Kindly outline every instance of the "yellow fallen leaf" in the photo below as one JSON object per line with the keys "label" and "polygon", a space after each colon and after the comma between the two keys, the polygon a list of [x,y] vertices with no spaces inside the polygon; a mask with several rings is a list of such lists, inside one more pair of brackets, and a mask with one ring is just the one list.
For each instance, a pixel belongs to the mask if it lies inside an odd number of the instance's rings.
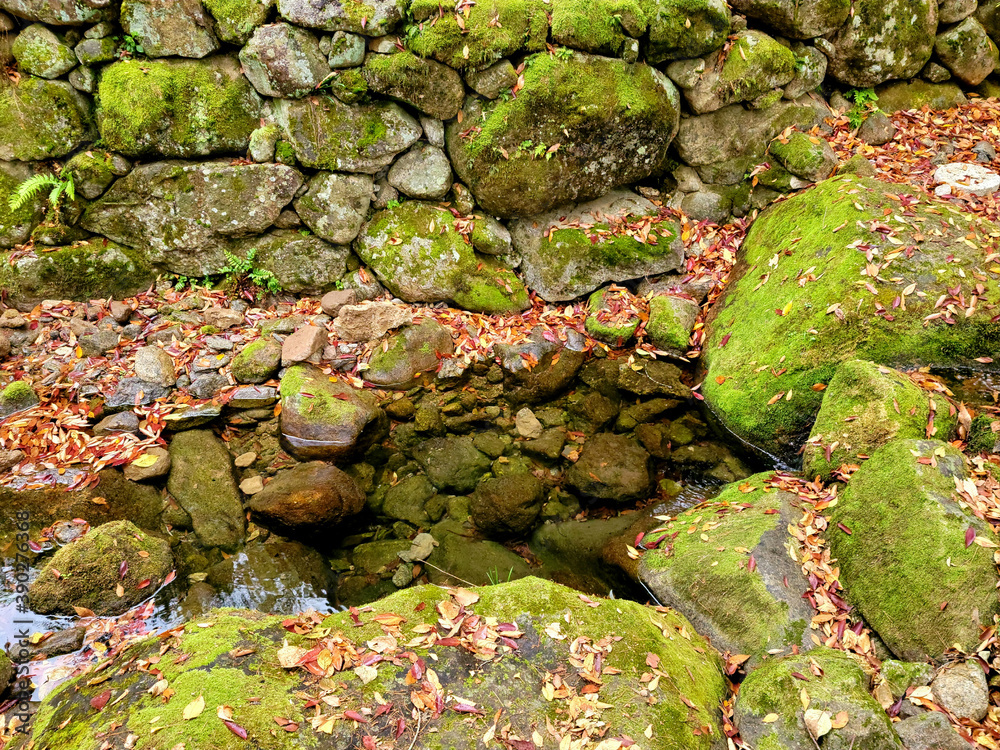
{"label": "yellow fallen leaf", "polygon": [[775,713],[769,713],[762,719],[762,723],[771,723],[775,722],[779,719],[779,715]]}
{"label": "yellow fallen leaf", "polygon": [[182,714],[183,720],[190,720],[199,716],[205,708],[205,699],[201,694],[199,697],[189,703],[184,709]]}

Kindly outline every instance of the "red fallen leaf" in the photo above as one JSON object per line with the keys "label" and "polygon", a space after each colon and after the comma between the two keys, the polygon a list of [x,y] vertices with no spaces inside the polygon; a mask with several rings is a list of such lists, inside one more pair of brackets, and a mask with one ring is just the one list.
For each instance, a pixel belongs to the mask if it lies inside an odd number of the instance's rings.
{"label": "red fallen leaf", "polygon": [[128,571],[128,565],[126,560],[122,560],[119,569],[119,577],[123,580]]}
{"label": "red fallen leaf", "polygon": [[164,585],[167,585],[173,581],[176,577],[176,571],[172,570],[167,576],[164,581]]}
{"label": "red fallen leaf", "polygon": [[971,546],[975,538],[976,534],[975,529],[971,526],[966,530],[965,537],[965,547],[967,548]]}
{"label": "red fallen leaf", "polygon": [[730,339],[731,335],[731,334],[726,333],[720,341],[719,348],[726,346]]}
{"label": "red fallen leaf", "polygon": [[769,515],[774,514],[778,514],[780,509],[772,508],[771,509],[767,509],[763,511],[765,515],[766,514]]}
{"label": "red fallen leaf", "polygon": [[374,713],[373,718],[377,718],[389,712],[393,707],[393,702],[386,703],[380,704]]}
{"label": "red fallen leaf", "polygon": [[361,714],[352,710],[348,710],[344,712],[344,717],[350,719],[359,723],[368,723],[368,719]]}
{"label": "red fallen leaf", "polygon": [[948,604],[947,600],[940,605],[940,607],[939,611],[943,611],[948,605]]}
{"label": "red fallen leaf", "polygon": [[360,626],[361,622],[359,612],[356,607],[349,607],[349,614],[355,626]]}
{"label": "red fallen leaf", "polygon": [[640,532],[636,537],[633,546],[638,547],[640,544],[645,535],[645,532]]}
{"label": "red fallen leaf", "polygon": [[749,558],[748,565],[748,571],[752,573],[756,570],[757,566],[756,559],[752,553]]}
{"label": "red fallen leaf", "polygon": [[807,677],[798,672],[794,672],[790,675],[797,679],[804,681],[811,681]]}
{"label": "red fallen leaf", "polygon": [[698,708],[694,703],[683,694],[678,694],[683,703],[689,707],[689,708],[696,709]]}
{"label": "red fallen leaf", "polygon": [[426,607],[426,602],[420,602],[414,609],[415,612],[419,612],[424,610]]}
{"label": "red fallen leaf", "polygon": [[365,735],[362,739],[362,744],[366,750],[377,750],[377,745],[375,739],[369,735]]}
{"label": "red fallen leaf", "polygon": [[28,545],[31,550],[36,553],[42,551],[42,546],[35,542],[29,539]]}
{"label": "red fallen leaf", "polygon": [[406,727],[406,723],[405,719],[401,717],[397,720],[394,739],[399,739],[404,732]]}
{"label": "red fallen leaf", "polygon": [[447,637],[436,641],[436,645],[445,646],[451,646],[453,647],[462,645],[460,639],[453,637]]}
{"label": "red fallen leaf", "polygon": [[471,706],[467,704],[457,704],[451,707],[453,710],[459,713],[467,713],[479,715],[483,715],[483,711],[477,707]]}
{"label": "red fallen leaf", "polygon": [[228,720],[223,720],[223,722],[228,729],[235,735],[243,739],[247,739],[248,735],[246,729],[232,721]]}
{"label": "red fallen leaf", "polygon": [[645,661],[646,665],[653,669],[657,669],[660,663],[660,658],[656,653],[648,652]]}
{"label": "red fallen leaf", "polygon": [[144,579],[143,581],[138,584],[136,588],[140,590],[145,588],[149,586],[152,580],[148,579]]}
{"label": "red fallen leaf", "polygon": [[840,530],[845,533],[851,536],[852,532],[852,531],[842,523],[838,522],[837,525]]}
{"label": "red fallen leaf", "polygon": [[97,711],[101,711],[107,704],[111,696],[111,690],[107,689],[90,700],[90,706]]}

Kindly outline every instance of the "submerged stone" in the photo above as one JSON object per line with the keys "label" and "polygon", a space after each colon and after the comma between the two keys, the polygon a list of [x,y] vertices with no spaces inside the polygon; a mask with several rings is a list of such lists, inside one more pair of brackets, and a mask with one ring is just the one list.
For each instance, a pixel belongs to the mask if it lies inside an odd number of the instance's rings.
{"label": "submerged stone", "polygon": [[603,433],[591,437],[584,445],[579,458],[566,472],[565,481],[572,488],[585,497],[616,503],[625,503],[646,499],[652,488],[652,480],[649,468],[650,455],[634,440],[619,434]]}
{"label": "submerged stone", "polygon": [[325,534],[341,522],[359,513],[365,505],[365,496],[351,477],[336,467],[319,461],[299,464],[280,472],[259,492],[253,495],[248,504],[253,514],[267,525],[294,534]]}

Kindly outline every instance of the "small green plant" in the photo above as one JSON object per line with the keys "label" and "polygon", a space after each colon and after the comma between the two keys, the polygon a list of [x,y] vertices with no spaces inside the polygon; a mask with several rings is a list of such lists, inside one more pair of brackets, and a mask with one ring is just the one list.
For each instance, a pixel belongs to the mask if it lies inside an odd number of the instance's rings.
{"label": "small green plant", "polygon": [[64,196],[71,200],[75,200],[75,186],[72,174],[68,172],[64,174],[40,174],[30,177],[18,185],[8,198],[8,206],[11,211],[16,211],[20,209],[44,190],[49,189],[48,202],[51,209],[57,213],[60,209]]}
{"label": "small green plant", "polygon": [[556,50],[555,55],[560,61],[566,61],[573,57],[573,50],[567,47],[561,47]]}
{"label": "small green plant", "polygon": [[853,107],[846,113],[852,128],[857,129],[870,115],[880,111],[876,104],[878,97],[873,88],[855,89],[857,88],[846,91],[844,97],[853,102]]}
{"label": "small green plant", "polygon": [[275,294],[281,293],[282,288],[274,274],[269,270],[259,268],[254,265],[257,249],[252,248],[247,251],[246,256],[242,258],[228,251],[224,251],[227,264],[220,272],[225,278],[226,285],[230,287],[235,294],[251,300],[259,299],[265,291]]}
{"label": "small green plant", "polygon": [[401,205],[401,201],[396,199],[392,199],[387,202],[386,207],[388,209],[395,209]]}
{"label": "small green plant", "polygon": [[145,50],[140,40],[136,37],[130,34],[126,34],[120,37],[113,37],[113,39],[118,45],[116,53],[119,60],[129,59],[145,55]]}
{"label": "small green plant", "polygon": [[[497,567],[495,566],[486,574],[491,585],[498,585],[501,581],[501,575]],[[505,582],[510,582],[513,574],[513,567],[511,567],[508,572]]]}

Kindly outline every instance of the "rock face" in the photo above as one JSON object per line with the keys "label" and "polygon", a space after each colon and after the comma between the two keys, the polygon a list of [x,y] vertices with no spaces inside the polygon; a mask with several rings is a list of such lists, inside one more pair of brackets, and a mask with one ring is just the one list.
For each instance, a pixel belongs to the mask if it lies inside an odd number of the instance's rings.
{"label": "rock face", "polygon": [[80,244],[72,247],[54,248],[41,254],[19,257],[12,265],[5,263],[0,266],[0,288],[19,301],[32,304],[45,299],[89,300],[96,297],[122,299],[148,289],[157,275],[142,254],[132,249],[109,242],[105,244]]}
{"label": "rock face", "polygon": [[419,137],[422,131],[418,122],[395,103],[381,102],[373,104],[351,106],[328,97],[321,100],[280,100],[273,103],[274,116],[294,149],[295,156],[304,166],[316,169],[374,174],[391,163],[394,157],[411,146]]}
{"label": "rock face", "polygon": [[896,439],[917,439],[925,437],[932,413],[930,405],[934,405],[934,436],[945,441],[957,422],[949,414],[949,406],[942,398],[930,396],[919,388],[903,374],[889,368],[858,360],[849,360],[839,365],[824,394],[821,407],[803,452],[803,473],[808,477],[821,476],[825,481],[843,464],[858,464],[880,447]]}
{"label": "rock face", "polygon": [[[639,180],[662,169],[679,120],[679,96],[673,84],[654,68],[641,64],[629,66],[618,60],[575,53],[565,61],[546,55],[534,57],[524,72],[524,86],[515,100],[486,102],[476,99],[466,100],[463,122],[474,122],[479,130],[470,137],[461,137],[467,128],[453,120],[447,124],[447,146],[454,170],[487,212],[503,217],[536,215],[568,202],[592,199],[616,186]],[[557,144],[561,147],[546,158],[546,152]]]}
{"label": "rock face", "polygon": [[152,57],[164,57],[177,56],[189,58],[202,58],[218,49],[219,43],[212,31],[210,20],[200,0],[123,0],[121,8],[121,21],[124,32],[141,41],[146,53]]}
{"label": "rock face", "polygon": [[84,227],[122,243],[141,250],[149,260],[180,274],[195,276],[216,273],[227,264],[223,250],[232,247],[232,239],[262,232],[271,226],[302,184],[302,175],[292,168],[278,164],[231,165],[223,161],[197,163],[168,160],[140,166],[119,181],[100,199],[89,207],[82,221]]}
{"label": "rock face", "polygon": [[[885,750],[904,750],[889,717],[868,691],[868,678],[859,663],[848,653],[818,647],[803,656],[790,656],[769,660],[749,675],[742,685],[735,709],[734,720],[742,739],[755,747],[793,748],[805,750],[816,745],[805,724],[805,714],[799,693],[805,689],[810,700],[808,709],[828,713],[830,718],[842,711],[847,711],[849,719],[843,727],[831,730],[822,741],[831,748],[879,748]],[[816,663],[823,673],[817,677],[810,669],[812,663]],[[808,676],[805,683],[796,678],[796,674]],[[764,720],[771,714],[777,714],[777,720]]]}
{"label": "rock face", "polygon": [[982,25],[975,18],[969,17],[956,26],[938,35],[935,42],[934,51],[941,63],[959,79],[968,85],[977,85],[1000,65],[1000,61],[996,44],[990,39]]}
{"label": "rock face", "polygon": [[[682,613],[721,650],[750,655],[754,666],[774,649],[788,650],[796,646],[803,651],[812,648],[809,625],[814,611],[804,595],[808,587],[799,565],[790,559],[785,545],[790,538],[785,529],[802,515],[792,504],[796,497],[768,485],[769,473],[756,475],[740,485],[730,484],[714,500],[730,506],[721,505],[719,515],[703,509],[685,511],[670,525],[659,548],[645,552],[639,561],[639,578],[665,606],[669,606]],[[684,533],[697,517],[708,518],[707,543],[697,534]],[[648,540],[656,541],[656,534],[649,533]],[[738,510],[744,502],[753,507]]]}
{"label": "rock face", "polygon": [[31,176],[33,171],[28,163],[0,161],[0,248],[9,248],[27,241],[33,229],[42,218],[45,203],[41,196],[29,201],[15,212],[9,208],[9,199],[19,185]]}
{"label": "rock face", "polygon": [[802,3],[791,2],[790,0],[735,0],[733,7],[752,18],[759,19],[782,34],[797,39],[805,39],[823,36],[839,28],[848,18],[850,3],[843,0],[812,0]]}
{"label": "rock face", "polygon": [[11,49],[20,71],[27,74],[49,79],[58,78],[77,66],[77,59],[72,47],[60,40],[56,34],[41,24],[33,24],[17,34]]}
{"label": "rock face", "polygon": [[[966,545],[965,536],[968,528],[988,542],[996,542],[988,526],[958,505],[955,482],[967,476],[961,453],[941,441],[897,440],[877,450],[855,473],[832,514],[832,520],[852,532],[830,532],[831,554],[840,561],[842,582],[853,603],[894,654],[909,661],[939,660],[954,643],[967,650],[975,647],[982,625],[1000,610],[995,591],[997,575],[990,550],[977,544]],[[879,576],[870,575],[874,565],[878,566]]]}
{"label": "rock face", "polygon": [[422,373],[436,371],[441,360],[450,356],[454,350],[451,334],[446,327],[432,320],[425,320],[418,325],[407,327],[388,338],[387,347],[376,348],[363,374],[366,381],[381,387],[406,389],[415,384]]}
{"label": "rock face", "polygon": [[98,2],[87,2],[83,0],[0,0],[0,10],[6,11],[21,18],[58,26],[77,26],[97,23],[112,18],[115,14],[112,9],[102,7],[109,4]]}
{"label": "rock face", "polygon": [[350,4],[315,2],[315,0],[278,0],[278,11],[282,18],[294,24],[331,31],[344,31],[367,34],[371,36],[381,36],[391,31],[402,18],[404,4],[396,0],[372,0],[354,5]]}
{"label": "rock face", "polygon": [[388,428],[388,421],[372,393],[354,388],[344,383],[332,381],[318,369],[310,365],[296,365],[287,369],[281,380],[280,390],[282,411],[280,417],[281,436],[289,452],[300,460],[337,460],[360,454],[375,442],[383,438]]}
{"label": "rock face", "polygon": [[230,454],[224,445],[210,430],[186,430],[175,435],[169,445],[171,467],[167,485],[168,490],[190,517],[194,530],[202,544],[232,551],[242,542],[245,528],[244,510],[232,471]]}
{"label": "rock face", "polygon": [[286,98],[299,98],[312,92],[330,73],[330,69],[319,47],[319,42],[311,32],[282,23],[259,27],[239,54],[246,76],[262,96]]}
{"label": "rock face", "polygon": [[[245,258],[249,251],[256,250],[255,264],[261,268],[272,272],[284,292],[318,295],[336,286],[346,272],[346,262],[350,252],[349,246],[330,244],[319,237],[292,230],[276,230],[261,236],[253,236],[233,242],[230,250],[238,257]],[[270,193],[269,200],[278,199],[277,195]]]}
{"label": "rock face", "polygon": [[408,51],[400,52],[394,51],[391,55],[371,54],[366,57],[362,73],[369,90],[393,98],[410,105],[426,114],[441,120],[448,120],[455,117],[462,105],[464,97],[464,87],[461,77],[452,69],[439,63],[421,58]]}
{"label": "rock face", "polygon": [[594,436],[585,443],[579,459],[565,474],[567,484],[586,497],[607,501],[624,503],[645,498],[652,488],[652,481],[649,470],[649,454],[634,441],[622,435],[603,433]]}
{"label": "rock face", "polygon": [[893,79],[904,79],[914,77],[931,57],[937,26],[937,3],[930,0],[861,0],[854,4],[854,16],[819,47],[829,58],[828,74],[845,84],[856,87],[869,87]]}
{"label": "rock face", "polygon": [[[168,543],[144,532],[129,521],[123,520],[101,525],[57,551],[29,588],[29,604],[35,612],[50,614],[74,614],[74,607],[88,608],[101,617],[121,614],[151,596],[173,568],[173,560]],[[121,595],[116,589],[120,586]]]}
{"label": "rock face", "polygon": [[309,181],[308,192],[295,200],[295,210],[305,225],[322,238],[336,244],[347,245],[357,237],[370,204],[373,182],[371,176],[320,172]]}
{"label": "rock face", "polygon": [[439,200],[445,197],[452,185],[452,175],[450,163],[442,150],[433,146],[418,144],[406,154],[399,158],[390,170],[388,176],[388,183],[404,194],[415,199],[432,200]]}
{"label": "rock face", "polygon": [[[707,371],[703,392],[708,405],[727,428],[753,445],[773,454],[789,454],[803,442],[823,396],[813,385],[829,383],[838,364],[848,358],[864,358],[879,364],[966,366],[977,357],[990,356],[986,343],[1000,334],[1000,326],[979,309],[968,315],[936,311],[934,305],[940,295],[958,287],[968,300],[976,283],[984,283],[987,295],[996,293],[997,283],[983,274],[984,282],[971,282],[973,274],[981,274],[986,257],[957,238],[1000,231],[993,225],[958,214],[941,235],[925,236],[910,223],[882,213],[895,202],[885,196],[899,189],[876,181],[847,176],[834,178],[765,211],[750,230],[726,294],[710,314],[704,358]],[[867,277],[868,257],[855,246],[865,242],[878,250],[879,277]],[[921,217],[934,217],[938,202],[914,196],[911,210]],[[869,230],[874,219],[886,220],[891,236]],[[897,249],[910,245],[917,249],[909,257]],[[748,267],[765,268],[763,280]],[[885,280],[891,276],[904,279],[902,286]],[[905,292],[905,306],[892,302]]]}
{"label": "rock face", "polygon": [[129,156],[160,154],[164,156],[186,158],[198,155],[246,151],[252,131],[258,126],[262,101],[248,81],[241,73],[238,58],[231,56],[215,56],[201,61],[177,60],[133,60],[114,63],[103,70],[98,89],[98,128],[106,147]]}
{"label": "rock face", "polygon": [[255,516],[268,526],[294,534],[323,534],[342,521],[360,512],[365,505],[365,496],[351,477],[332,465],[317,461],[297,465],[280,473],[258,493],[253,496],[248,505]]}
{"label": "rock face", "polygon": [[[609,281],[618,281],[677,270],[682,265],[684,256],[678,223],[661,218],[655,205],[629,191],[615,190],[596,200],[533,217],[512,222],[510,230],[514,246],[522,258],[521,268],[528,286],[547,301],[566,301],[593,291]],[[635,223],[655,225],[654,244],[643,242],[626,229]]]}
{"label": "rock face", "polygon": [[539,515],[544,497],[543,487],[539,479],[531,474],[511,474],[486,480],[479,484],[473,493],[470,508],[470,514],[477,528],[483,531],[487,536],[503,538],[513,536],[522,536],[532,529]]}
{"label": "rock face", "polygon": [[480,312],[497,313],[521,310],[528,306],[527,293],[522,282],[510,271],[486,256],[478,256],[469,242],[455,227],[454,217],[446,210],[428,203],[412,201],[378,212],[364,225],[354,245],[355,250],[393,294],[408,302],[432,302],[449,300],[466,309]]}
{"label": "rock face", "polygon": [[32,76],[23,76],[17,86],[0,86],[0,160],[30,161],[57,158],[67,155],[87,140],[94,139],[94,130],[90,115],[90,105],[85,97],[65,81],[52,81]]}
{"label": "rock face", "polygon": [[[490,716],[503,707],[510,714],[511,736],[528,737],[554,706],[542,696],[543,674],[537,674],[531,665],[548,664],[569,676],[567,682],[577,691],[579,669],[569,657],[566,645],[580,636],[605,655],[597,702],[612,706],[624,702],[647,668],[647,654],[652,653],[672,680],[661,679],[656,703],[638,702],[630,713],[599,709],[608,736],[639,736],[650,723],[668,747],[707,750],[722,732],[716,709],[726,692],[719,658],[680,615],[656,612],[628,600],[588,607],[574,591],[547,581],[529,578],[474,591],[479,598],[454,617],[456,624],[471,617],[515,626],[490,628],[484,633],[497,652],[491,659],[481,643],[476,669],[480,682],[465,679],[468,654],[461,648],[412,646],[408,648],[435,671],[445,705],[458,705],[459,695]],[[311,676],[302,668],[281,669],[274,645],[287,637],[291,652],[281,652],[284,657],[302,654],[317,642],[286,633],[280,626],[285,617],[225,610],[205,613],[196,622],[215,622],[214,628],[199,629],[193,621],[179,637],[181,650],[193,658],[161,667],[164,678],[182,695],[222,696],[249,739],[236,739],[223,722],[203,714],[202,741],[208,746],[228,749],[250,742],[281,750],[302,746],[299,733],[274,731],[274,715],[287,716],[310,732],[306,713],[288,708]],[[363,644],[386,635],[373,617],[395,613],[406,617],[384,659],[375,663],[377,683],[366,686],[351,669],[329,673],[338,685],[333,694],[343,706],[365,706],[376,686],[384,697],[398,706],[420,691],[404,683],[406,669],[391,665],[407,643],[428,626],[438,632],[439,609],[453,611],[462,592],[427,586],[402,591],[373,604],[374,611],[361,613],[362,627],[353,628],[348,612],[336,613],[322,624],[350,641],[361,655],[375,654]],[[139,731],[146,712],[154,709],[164,717],[158,740],[168,747],[190,740],[191,725],[180,717],[189,700],[162,701],[147,692],[159,676],[135,670],[135,700],[120,701],[97,713],[87,704],[104,686],[88,686],[86,676],[57,689],[44,700],[32,739],[66,747],[73,722],[84,722],[88,734],[104,733],[112,723],[126,731]],[[427,711],[421,726],[445,747],[473,747],[482,736],[484,723]],[[382,745],[391,741],[398,720],[386,715],[371,719],[360,730],[335,720],[334,737],[343,744],[360,743],[361,731]],[[238,668],[218,665],[207,671],[203,666],[223,659],[239,642],[250,650]],[[127,659],[141,660],[155,654],[161,642],[149,639],[128,652]],[[635,649],[597,645],[606,637],[625,638],[641,645]],[[399,738],[419,746],[414,721]],[[556,622],[567,639],[555,639],[545,632]],[[499,636],[511,633],[518,649],[502,646]],[[556,694],[556,705],[569,707],[570,698]],[[670,634],[685,632],[688,638],[663,636],[660,625]],[[248,696],[260,696],[260,702],[247,703]]]}

